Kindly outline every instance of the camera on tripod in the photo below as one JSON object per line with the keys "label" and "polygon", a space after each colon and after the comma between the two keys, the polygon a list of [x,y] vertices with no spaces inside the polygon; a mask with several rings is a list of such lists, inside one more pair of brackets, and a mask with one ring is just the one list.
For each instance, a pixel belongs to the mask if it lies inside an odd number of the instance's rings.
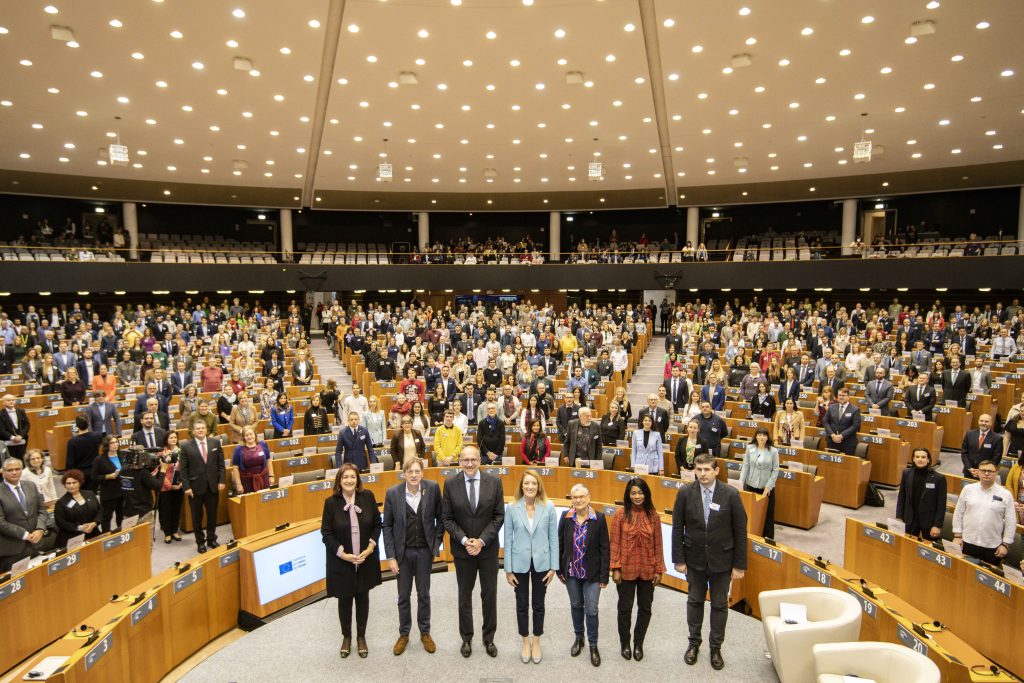
{"label": "camera on tripod", "polygon": [[158,453],[160,449],[148,449],[137,445],[133,445],[120,450],[119,454],[123,469],[140,469],[153,470],[159,466],[160,460]]}

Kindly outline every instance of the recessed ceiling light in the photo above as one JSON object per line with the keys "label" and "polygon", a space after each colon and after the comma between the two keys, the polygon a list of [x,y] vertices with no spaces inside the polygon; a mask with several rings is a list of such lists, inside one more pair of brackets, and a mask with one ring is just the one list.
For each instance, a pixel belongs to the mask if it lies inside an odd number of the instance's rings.
{"label": "recessed ceiling light", "polygon": [[2,26],[0,26],[0,35],[5,35],[9,33],[9,31],[6,27]]}
{"label": "recessed ceiling light", "polygon": [[799,108],[800,104],[797,102],[793,102],[789,103],[789,109],[794,109]]}
{"label": "recessed ceiling light", "polygon": [[615,107],[621,107],[622,105],[622,101],[620,100],[614,100],[611,104]]}
{"label": "recessed ceiling light", "polygon": [[955,62],[959,62],[963,60],[964,59],[963,55],[958,54],[951,56],[951,61]]}
{"label": "recessed ceiling light", "polygon": [[123,27],[123,23],[119,20],[115,18],[116,19],[111,19],[108,23],[111,27],[118,28],[119,28]]}
{"label": "recessed ceiling light", "polygon": [[239,44],[236,40],[232,39],[230,39],[226,41],[226,45],[231,48],[236,48],[240,45]]}
{"label": "recessed ceiling light", "polygon": [[486,39],[492,40],[496,39],[497,35],[496,32],[492,31],[488,31],[485,35]]}
{"label": "recessed ceiling light", "polygon": [[987,130],[985,133],[986,136],[994,136],[998,133],[997,132],[996,130]]}
{"label": "recessed ceiling light", "polygon": [[913,36],[909,36],[904,40],[905,44],[912,45],[917,43],[918,41],[917,37]]}
{"label": "recessed ceiling light", "polygon": [[977,22],[976,27],[977,29],[982,30],[986,29],[990,27],[990,23],[986,21],[982,21],[978,23]]}
{"label": "recessed ceiling light", "polygon": [[155,84],[157,87],[164,88],[168,87],[168,86],[167,82],[161,80],[157,80]]}
{"label": "recessed ceiling light", "polygon": [[48,5],[44,7],[44,11],[49,14],[58,14],[59,10],[55,7],[52,5]]}
{"label": "recessed ceiling light", "polygon": [[750,37],[745,40],[745,44],[749,46],[753,46],[757,43],[757,39],[754,37]]}
{"label": "recessed ceiling light", "polygon": [[675,20],[670,18],[663,20],[663,26],[667,28],[672,28],[675,24]]}
{"label": "recessed ceiling light", "polygon": [[170,32],[170,36],[173,38],[177,39],[181,39],[183,36],[182,32],[178,30],[174,30]]}
{"label": "recessed ceiling light", "polygon": [[1013,76],[1015,72],[1011,69],[1006,69],[1002,71],[1000,75],[1003,77],[1009,77]]}
{"label": "recessed ceiling light", "polygon": [[922,157],[922,153],[920,152],[915,152],[910,156],[915,159],[920,158]]}
{"label": "recessed ceiling light", "polygon": [[310,74],[306,74],[305,76],[304,74],[303,80],[307,82],[312,82],[315,80],[314,76]]}
{"label": "recessed ceiling light", "polygon": [[634,79],[635,83],[639,85],[639,84],[643,84],[646,80],[642,77],[639,76]]}
{"label": "recessed ceiling light", "polygon": [[200,61],[196,61],[192,63],[192,68],[198,70],[203,70],[205,67],[204,63]]}
{"label": "recessed ceiling light", "polygon": [[444,124],[441,122],[437,122],[439,123],[435,123],[435,128],[438,129],[442,129],[444,128]]}
{"label": "recessed ceiling light", "polygon": [[311,119],[307,116],[301,116],[299,120],[303,123],[308,123],[310,120]]}
{"label": "recessed ceiling light", "polygon": [[376,63],[379,59],[374,55],[369,55],[366,57],[366,61],[372,63]]}
{"label": "recessed ceiling light", "polygon": [[240,8],[237,8],[232,11],[232,15],[237,18],[243,18],[247,15],[246,14],[244,10]]}
{"label": "recessed ceiling light", "polygon": [[101,78],[103,77],[103,73],[97,70],[95,70],[90,73],[91,77],[97,78]]}
{"label": "recessed ceiling light", "polygon": [[130,101],[128,97],[124,96],[120,96],[116,98],[118,103],[124,104],[128,104]]}
{"label": "recessed ceiling light", "polygon": [[761,85],[754,87],[754,92],[757,93],[762,93],[766,90],[765,86],[759,86]]}
{"label": "recessed ceiling light", "polygon": [[851,50],[845,48],[841,50],[840,49],[839,54],[841,56],[848,56],[851,54]]}
{"label": "recessed ceiling light", "polygon": [[863,93],[857,93],[853,96],[855,100],[861,100],[865,99],[865,94]]}
{"label": "recessed ceiling light", "polygon": [[290,55],[292,51],[291,50],[290,48],[286,47],[281,47],[279,51],[280,51],[281,54],[286,55]]}
{"label": "recessed ceiling light", "polygon": [[32,66],[32,61],[27,59],[23,59],[19,61],[19,64],[23,66]]}
{"label": "recessed ceiling light", "polygon": [[514,67],[518,67],[521,63],[520,60],[516,59],[512,59],[511,61],[510,59],[510,66]]}
{"label": "recessed ceiling light", "polygon": [[[613,62],[617,59],[616,58],[614,54],[607,54],[605,58],[606,62],[610,62],[609,63]],[[1011,73],[1008,75],[1012,75],[1012,71]],[[1005,76],[1005,71],[1004,74]]]}
{"label": "recessed ceiling light", "polygon": [[708,128],[706,128],[702,130],[702,134],[707,135],[711,134],[712,133],[712,129]]}
{"label": "recessed ceiling light", "polygon": [[518,111],[521,109],[520,105],[516,104],[512,104],[511,109],[514,111]]}
{"label": "recessed ceiling light", "polygon": [[78,110],[77,112],[76,110],[76,115],[80,117],[87,117],[88,115],[87,111],[82,110]]}
{"label": "recessed ceiling light", "polygon": [[361,108],[365,108],[369,107],[369,103],[366,101],[361,101],[360,100],[359,105]]}
{"label": "recessed ceiling light", "polygon": [[809,36],[813,34],[814,33],[814,29],[810,27],[806,27],[801,30],[801,35],[805,36]]}
{"label": "recessed ceiling light", "polygon": [[940,126],[946,126],[950,125],[950,120],[946,119],[943,119],[938,122]]}
{"label": "recessed ceiling light", "polygon": [[932,83],[926,83],[923,87],[923,89],[928,90],[934,89],[936,84]]}
{"label": "recessed ceiling light", "polygon": [[194,108],[190,105],[184,105],[181,107],[183,111],[188,112],[192,112]]}
{"label": "recessed ceiling light", "polygon": [[751,13],[751,9],[747,7],[741,7],[738,12],[740,16],[747,16]]}
{"label": "recessed ceiling light", "polygon": [[535,85],[535,89],[540,90],[544,90],[545,88],[545,84],[543,83],[536,83]]}
{"label": "recessed ceiling light", "polygon": [[906,111],[906,107],[900,106],[894,109],[895,114],[896,113],[903,113]]}
{"label": "recessed ceiling light", "polygon": [[134,52],[130,54],[133,59],[140,60],[144,59],[144,54],[140,52]]}
{"label": "recessed ceiling light", "polygon": [[559,28],[554,31],[554,36],[557,38],[564,38],[566,34],[565,30],[561,28]]}
{"label": "recessed ceiling light", "polygon": [[310,19],[312,20],[309,20],[307,25],[311,28],[315,29],[320,28],[320,24],[321,25],[319,21],[315,19]]}
{"label": "recessed ceiling light", "polygon": [[805,135],[801,135],[797,137],[797,141],[802,142],[807,140],[807,136]]}
{"label": "recessed ceiling light", "polygon": [[931,0],[931,1],[927,3],[926,8],[932,10],[936,9],[940,6],[940,2],[937,0]]}
{"label": "recessed ceiling light", "polygon": [[813,165],[813,163],[811,162],[805,162],[803,165],[804,168],[811,168]]}
{"label": "recessed ceiling light", "polygon": [[722,73],[727,75],[732,73],[733,71],[732,67],[728,66],[722,69]]}
{"label": "recessed ceiling light", "polygon": [[145,120],[145,123],[149,125],[156,125],[157,123],[156,119],[149,118]]}
{"label": "recessed ceiling light", "polygon": [[631,23],[627,23],[624,27],[625,32],[632,32],[636,29],[635,25]]}
{"label": "recessed ceiling light", "polygon": [[769,129],[773,126],[771,125],[773,124],[766,122],[762,124],[762,128],[765,129]]}
{"label": "recessed ceiling light", "polygon": [[19,156],[20,158],[24,159],[28,159],[32,156],[28,153],[20,153]]}
{"label": "recessed ceiling light", "polygon": [[982,100],[983,99],[979,96],[974,96],[969,100],[973,103],[981,102]]}
{"label": "recessed ceiling light", "polygon": [[1003,145],[1001,144],[994,144],[992,149],[999,150],[1003,149]]}

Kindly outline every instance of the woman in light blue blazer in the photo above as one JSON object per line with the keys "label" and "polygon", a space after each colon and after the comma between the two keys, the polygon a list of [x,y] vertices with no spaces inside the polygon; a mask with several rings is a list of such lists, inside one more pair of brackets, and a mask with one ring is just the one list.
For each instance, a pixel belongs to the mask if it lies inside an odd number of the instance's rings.
{"label": "woman in light blue blazer", "polygon": [[755,431],[753,442],[747,446],[740,474],[740,481],[744,490],[768,496],[768,502],[762,536],[766,538],[774,538],[775,487],[780,468],[778,449],[773,445],[770,433],[763,427],[758,427]]}
{"label": "woman in light blue blazer", "polygon": [[663,470],[662,441],[660,433],[653,429],[653,421],[649,414],[645,414],[641,421],[641,429],[634,430],[632,440],[631,466],[635,468],[638,465],[646,465],[650,474],[660,474]]}
{"label": "woman in light blue blazer", "polygon": [[[559,556],[558,521],[554,504],[547,499],[541,477],[532,470],[526,470],[514,494],[514,502],[507,508],[504,524],[504,563],[507,581],[515,589],[518,630],[523,640],[521,658],[524,663],[541,661],[540,637],[543,633],[546,589],[558,570]],[[529,608],[531,583],[532,587],[533,636],[532,643],[529,637]]]}

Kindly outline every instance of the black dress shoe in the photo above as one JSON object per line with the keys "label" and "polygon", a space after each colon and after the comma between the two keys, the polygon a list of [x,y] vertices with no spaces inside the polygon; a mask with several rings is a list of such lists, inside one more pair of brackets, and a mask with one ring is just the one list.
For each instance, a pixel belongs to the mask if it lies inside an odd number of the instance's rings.
{"label": "black dress shoe", "polygon": [[497,656],[498,653],[496,645],[492,642],[485,642],[484,645],[486,653],[493,658]]}
{"label": "black dress shoe", "polygon": [[690,645],[687,650],[684,656],[684,662],[688,665],[693,665],[696,663],[699,651],[699,646]]}
{"label": "black dress shoe", "polygon": [[721,655],[720,648],[711,648],[710,653],[710,660],[713,669],[719,670],[724,669],[725,663]]}
{"label": "black dress shoe", "polygon": [[202,554],[206,552],[207,552],[207,548],[205,544],[197,544],[197,549],[198,553]]}
{"label": "black dress shoe", "polygon": [[593,666],[598,667],[601,665],[601,658],[597,646],[590,646],[590,659]]}
{"label": "black dress shoe", "polygon": [[207,542],[207,546],[211,549],[215,549],[219,547],[221,545],[215,540],[210,540]]}
{"label": "black dress shoe", "polygon": [[581,638],[576,638],[571,648],[570,653],[572,657],[576,657],[582,652],[584,645],[584,640]]}
{"label": "black dress shoe", "polygon": [[460,651],[463,657],[467,658],[471,656],[472,652],[472,647],[470,641],[463,641]]}
{"label": "black dress shoe", "polygon": [[633,656],[634,660],[640,662],[643,658],[643,643],[634,643],[633,650]]}
{"label": "black dress shoe", "polygon": [[628,644],[621,645],[621,654],[624,659],[629,660],[632,658],[632,652]]}

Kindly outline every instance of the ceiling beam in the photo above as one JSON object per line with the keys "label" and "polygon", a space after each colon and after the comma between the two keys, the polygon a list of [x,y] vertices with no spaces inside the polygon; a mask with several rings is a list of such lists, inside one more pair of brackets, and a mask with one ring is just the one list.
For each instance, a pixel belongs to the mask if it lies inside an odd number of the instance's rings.
{"label": "ceiling beam", "polygon": [[678,193],[676,188],[675,177],[665,98],[664,82],[658,34],[658,24],[653,0],[638,0],[643,38],[647,57],[649,79],[658,134],[662,163],[667,205],[675,207],[678,203]]}
{"label": "ceiling beam", "polygon": [[307,163],[301,202],[303,207],[312,207],[314,200],[314,189],[318,164],[324,133],[327,113],[341,33],[345,0],[330,0],[327,20],[325,26],[325,34],[316,99],[312,119],[312,129],[310,142],[307,148]]}

